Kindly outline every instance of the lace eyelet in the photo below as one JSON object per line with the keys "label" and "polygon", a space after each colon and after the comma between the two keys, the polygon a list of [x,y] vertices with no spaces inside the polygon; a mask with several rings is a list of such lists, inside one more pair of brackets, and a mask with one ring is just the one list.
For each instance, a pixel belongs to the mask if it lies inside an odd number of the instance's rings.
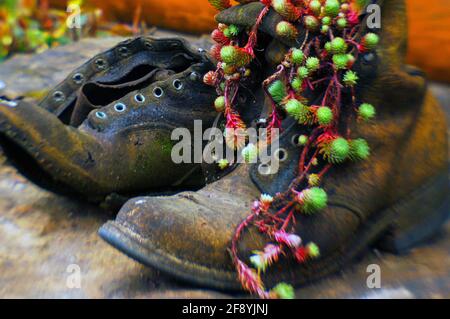
{"label": "lace eyelet", "polygon": [[195,72],[191,72],[189,76],[192,81],[197,81],[200,79],[200,75],[197,72],[193,71]]}
{"label": "lace eyelet", "polygon": [[65,94],[61,91],[55,91],[52,96],[54,100],[54,101],[59,102],[61,102],[65,100]]}
{"label": "lace eyelet", "polygon": [[164,92],[162,88],[160,87],[155,87],[153,90],[153,95],[157,98],[159,98],[163,96]]}
{"label": "lace eyelet", "polygon": [[75,73],[72,78],[72,81],[73,79],[74,83],[79,84],[83,83],[84,79],[84,75],[81,73]]}
{"label": "lace eyelet", "polygon": [[96,117],[100,119],[106,119],[107,117],[106,113],[101,111],[96,111],[95,114]]}
{"label": "lace eyelet", "polygon": [[125,104],[120,102],[114,105],[114,110],[119,113],[124,112],[127,108]]}
{"label": "lace eyelet", "polygon": [[179,79],[175,79],[172,84],[176,90],[181,90],[183,88],[183,84]]}
{"label": "lace eyelet", "polygon": [[139,93],[134,96],[134,99],[137,103],[141,103],[145,102],[145,96],[143,94]]}
{"label": "lace eyelet", "polygon": [[95,60],[94,63],[97,68],[97,69],[101,70],[105,69],[107,65],[105,60],[103,58],[99,58]]}
{"label": "lace eyelet", "polygon": [[275,150],[274,155],[277,160],[281,162],[286,160],[288,156],[286,150],[282,148],[278,148],[280,149]]}

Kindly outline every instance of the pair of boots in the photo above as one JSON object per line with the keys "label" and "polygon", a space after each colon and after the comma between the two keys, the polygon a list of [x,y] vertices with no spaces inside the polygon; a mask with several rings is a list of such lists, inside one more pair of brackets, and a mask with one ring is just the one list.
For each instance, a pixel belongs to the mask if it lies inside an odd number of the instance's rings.
{"label": "pair of boots", "polygon": [[[274,195],[285,190],[296,174],[299,151],[298,137],[305,133],[302,126],[285,119],[280,137],[279,170],[277,174],[265,174],[259,165],[238,164],[223,171],[213,165],[193,164],[175,164],[171,159],[173,129],[183,127],[193,130],[194,120],[202,120],[203,129],[217,125],[217,113],[212,106],[217,96],[215,89],[203,83],[204,75],[215,68],[210,56],[202,50],[193,50],[183,40],[140,37],[121,43],[89,60],[55,88],[36,106],[24,101],[2,99],[0,107],[0,143],[6,155],[21,172],[36,184],[61,194],[74,196],[111,206],[122,206],[116,218],[99,229],[100,236],[116,248],[140,262],[192,283],[220,289],[241,289],[229,251],[235,228],[246,218],[254,200],[262,193]],[[320,257],[300,265],[289,258],[283,258],[263,274],[268,287],[282,281],[300,284],[337,271],[372,244],[392,252],[403,252],[435,233],[448,217],[448,147],[445,115],[428,90],[424,74],[404,63],[406,43],[405,1],[386,0],[381,3],[382,28],[379,33],[380,43],[376,50],[360,55],[354,66],[360,77],[356,90],[359,97],[377,107],[377,121],[351,126],[353,134],[366,139],[371,146],[371,156],[367,161],[344,164],[329,171],[320,186],[328,192],[328,205],[319,215],[298,215],[293,233],[301,234],[303,243],[314,242],[320,247]],[[292,44],[273,32],[281,18],[276,12],[269,12],[261,26],[260,48],[268,48],[256,52],[259,64],[248,79],[247,90],[240,93],[238,107],[248,125],[264,110],[264,101],[258,84],[265,75],[260,69],[270,71]],[[244,28],[254,24],[264,4],[254,2],[225,10],[216,17],[219,22]],[[263,249],[268,242],[256,226],[251,225],[242,235],[236,252],[248,264],[253,251]]]}

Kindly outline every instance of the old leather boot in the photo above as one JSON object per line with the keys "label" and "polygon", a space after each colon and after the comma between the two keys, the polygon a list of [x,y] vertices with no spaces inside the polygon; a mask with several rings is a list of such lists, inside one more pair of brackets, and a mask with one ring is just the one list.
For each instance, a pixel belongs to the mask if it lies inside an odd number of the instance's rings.
{"label": "old leather boot", "polygon": [[[101,201],[110,194],[118,194],[126,197],[181,188],[197,188],[204,185],[203,173],[199,164],[175,164],[171,159],[172,145],[177,142],[171,140],[172,130],[177,127],[193,129],[194,120],[202,120],[203,129],[211,126],[217,114],[213,107],[216,94],[213,88],[203,83],[203,75],[214,67],[207,55],[191,48],[181,39],[171,39],[155,40],[143,37],[123,43],[89,61],[63,82],[40,103],[41,108],[21,100],[11,101],[3,100],[0,104],[0,140],[4,152],[23,174],[39,185],[58,193],[79,196],[92,201]],[[114,66],[103,72],[97,71],[108,65]],[[123,55],[131,55],[121,61]]]}
{"label": "old leather boot", "polygon": [[[380,43],[376,51],[362,55],[355,66],[365,84],[358,88],[360,97],[377,107],[377,118],[375,122],[352,127],[353,134],[364,137],[372,148],[369,161],[347,163],[331,169],[324,178],[322,186],[328,193],[328,207],[314,215],[297,215],[295,233],[300,235],[304,243],[314,242],[320,247],[321,257],[299,264],[291,258],[282,258],[263,274],[268,288],[281,281],[299,284],[313,280],[339,270],[354,257],[374,243],[390,251],[403,251],[420,242],[438,230],[448,215],[448,153],[447,130],[444,113],[427,89],[423,74],[403,64],[406,47],[404,1],[384,1],[382,9],[383,26],[380,32]],[[230,174],[196,192],[182,192],[174,196],[140,197],[128,201],[121,209],[116,219],[105,224],[99,231],[101,237],[124,253],[142,263],[189,282],[219,289],[240,289],[236,271],[229,254],[229,250],[235,229],[249,214],[253,202],[261,193],[274,194],[285,189],[292,179],[298,162],[299,147],[296,142],[303,129],[294,123],[280,136],[280,171],[274,175],[267,175],[256,166],[241,165]],[[267,242],[256,227],[252,226],[243,235],[238,248],[240,258],[250,264],[250,256],[255,249],[261,250]]]}

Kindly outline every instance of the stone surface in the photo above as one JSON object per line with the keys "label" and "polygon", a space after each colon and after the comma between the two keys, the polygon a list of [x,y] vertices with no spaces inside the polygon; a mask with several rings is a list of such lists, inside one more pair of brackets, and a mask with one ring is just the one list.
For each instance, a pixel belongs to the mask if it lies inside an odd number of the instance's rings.
{"label": "stone surface", "polygon": [[[121,254],[102,241],[97,235],[97,230],[105,221],[114,217],[94,206],[82,203],[47,192],[30,183],[2,160],[0,166],[0,255],[0,298],[229,298],[234,296],[219,292],[194,288],[165,276],[154,269],[147,268]],[[341,272],[310,285],[297,289],[296,294],[298,298],[450,298],[450,223],[428,243],[414,249],[408,255],[398,256],[370,250],[363,258]],[[117,43],[121,38],[88,39],[76,44],[50,50],[41,54],[17,56],[0,65],[0,79],[6,84],[2,94],[38,96],[59,82],[74,68],[93,55]],[[382,289],[367,289],[367,267],[370,263],[380,265]],[[450,90],[444,85],[433,86],[449,114]],[[70,288],[73,272],[79,270],[81,275],[81,288]],[[207,39],[190,39],[206,46]],[[157,36],[166,36],[171,34],[157,31]]]}

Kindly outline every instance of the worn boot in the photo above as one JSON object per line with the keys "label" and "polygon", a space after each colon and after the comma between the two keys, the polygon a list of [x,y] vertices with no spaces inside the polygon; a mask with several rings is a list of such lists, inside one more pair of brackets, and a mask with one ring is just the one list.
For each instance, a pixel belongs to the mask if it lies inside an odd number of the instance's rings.
{"label": "worn boot", "polygon": [[[356,68],[366,84],[358,88],[360,96],[377,107],[377,121],[352,127],[354,135],[364,137],[372,148],[370,160],[333,167],[324,178],[322,186],[328,193],[328,207],[314,215],[298,215],[295,230],[305,243],[314,242],[320,247],[321,253],[319,258],[299,264],[291,258],[283,258],[265,271],[264,278],[269,287],[281,281],[301,284],[337,271],[372,244],[377,243],[379,247],[395,252],[407,250],[436,232],[449,215],[447,128],[443,111],[428,91],[425,78],[421,72],[403,64],[406,47],[405,1],[385,1],[382,8],[383,26],[380,32],[380,44],[377,51],[360,56]],[[142,263],[189,282],[219,289],[237,289],[241,288],[229,251],[235,229],[249,214],[253,202],[261,193],[274,194],[285,189],[294,177],[299,154],[298,137],[304,131],[294,123],[280,137],[280,168],[278,174],[266,176],[267,170],[257,166],[241,165],[230,174],[196,192],[184,192],[168,197],[139,197],[128,201],[121,209],[116,219],[105,224],[99,231],[101,237],[124,253]],[[239,257],[249,264],[252,251],[262,249],[267,242],[256,227],[251,226],[242,236],[238,249]],[[242,7],[237,7],[243,18]],[[261,6],[258,2],[249,6]]]}
{"label": "worn boot", "polygon": [[[204,74],[215,67],[203,51],[197,52],[181,39],[156,39],[141,37],[121,43],[112,49],[98,55],[75,71],[43,100],[38,107],[27,102],[2,100],[0,104],[0,143],[8,159],[27,177],[40,186],[62,194],[79,196],[92,201],[101,201],[111,194],[117,194],[126,198],[133,195],[197,188],[204,185],[204,174],[199,164],[175,164],[171,158],[172,145],[177,142],[170,139],[173,128],[181,127],[193,130],[194,120],[202,120],[203,129],[210,127],[218,114],[213,107],[216,94],[213,88],[202,83]],[[244,97],[246,104],[252,104],[250,94],[248,100]]]}

